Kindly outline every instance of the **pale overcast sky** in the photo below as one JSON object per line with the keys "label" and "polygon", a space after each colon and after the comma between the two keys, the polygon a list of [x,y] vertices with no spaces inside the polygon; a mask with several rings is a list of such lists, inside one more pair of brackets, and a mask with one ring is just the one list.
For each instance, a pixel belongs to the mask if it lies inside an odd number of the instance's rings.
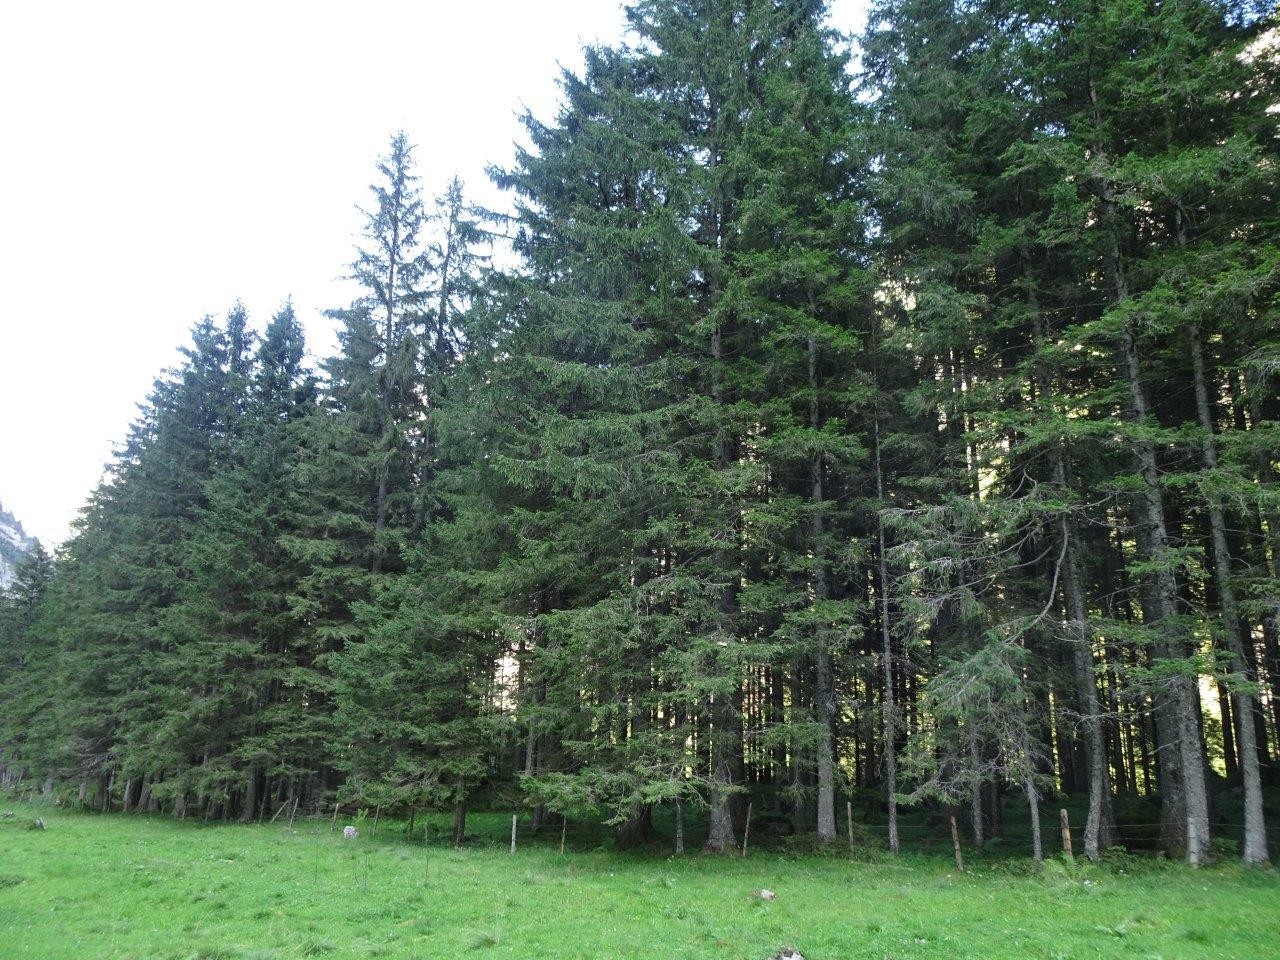
{"label": "pale overcast sky", "polygon": [[[339,3],[292,0],[226,0],[213,4],[34,0],[0,5],[0,478],[0,501],[49,546],[62,540],[159,371],[172,363],[192,324],[206,313],[222,314],[240,297],[259,326],[291,294],[316,355],[330,351],[334,335],[320,311],[351,299],[340,278],[350,260],[376,158],[398,128],[413,140],[424,191],[434,194],[456,171],[480,200],[493,201],[483,168],[508,161],[523,106],[546,118],[555,109],[557,63],[577,68],[583,42],[616,42],[623,32],[622,4],[616,0],[497,0]],[[844,32],[862,29],[864,0],[834,0],[831,24]]]}

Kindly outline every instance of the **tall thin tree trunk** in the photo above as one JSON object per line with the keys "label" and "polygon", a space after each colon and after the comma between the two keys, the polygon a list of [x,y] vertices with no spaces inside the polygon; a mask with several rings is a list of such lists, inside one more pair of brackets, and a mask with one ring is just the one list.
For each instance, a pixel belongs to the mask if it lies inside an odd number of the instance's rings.
{"label": "tall thin tree trunk", "polygon": [[[1170,553],[1156,453],[1150,441],[1140,438],[1134,445],[1135,460],[1143,485],[1138,498],[1138,505],[1149,549],[1148,556],[1154,567],[1151,577],[1155,620],[1152,625],[1165,634],[1161,643],[1165,657],[1174,661],[1187,656],[1187,639],[1176,626],[1178,590]],[[1209,834],[1208,798],[1204,756],[1193,676],[1179,675],[1169,680],[1170,694],[1167,701],[1182,788],[1185,824],[1185,847],[1187,860],[1194,866],[1204,862],[1208,852]],[[1140,377],[1140,364],[1135,321],[1129,320],[1123,336],[1123,354],[1134,422],[1140,424],[1148,418],[1149,410]]]}
{"label": "tall thin tree trunk", "polygon": [[[733,785],[731,736],[737,735],[731,695],[715,694],[710,698],[709,809],[709,833],[705,848],[710,852],[723,853],[733,850],[736,845],[730,802]],[[721,365],[723,358],[723,331],[718,323],[711,333],[712,381],[712,397],[717,410],[723,415],[725,400]],[[721,602],[723,621],[720,628],[728,637],[734,632],[735,584],[723,588]],[[723,470],[729,467],[729,456],[721,424],[717,423],[712,446],[712,458],[717,469]],[[736,569],[736,557],[726,556],[719,569],[731,572]],[[730,550],[737,550],[736,539]],[[713,165],[716,158],[713,147]]]}
{"label": "tall thin tree trunk", "polygon": [[[392,358],[396,343],[396,288],[401,221],[399,215],[393,217],[391,242],[388,251],[385,303],[385,333],[383,349],[384,371],[388,371],[385,384],[386,420],[384,427],[383,443],[389,443],[394,433],[394,426],[390,406],[396,387],[394,375],[395,365]],[[374,524],[375,551],[373,565],[374,573],[380,572],[384,556],[382,533],[386,523],[390,451],[383,450],[377,466],[377,475]],[[398,212],[402,206],[400,189],[398,185],[395,189],[395,208]]]}
{"label": "tall thin tree trunk", "polygon": [[804,781],[804,772],[795,725],[798,720],[801,706],[805,701],[806,694],[804,678],[807,671],[807,664],[802,656],[797,656],[794,661],[790,688],[791,710],[789,718],[789,761],[788,776],[791,795],[793,832],[797,834],[804,832],[807,817],[803,795]]}
{"label": "tall thin tree trunk", "polygon": [[[1089,804],[1084,840],[1084,850],[1089,859],[1097,862],[1101,852],[1114,843],[1116,834],[1110,784],[1097,689],[1087,603],[1073,521],[1065,514],[1060,523],[1063,563],[1063,590],[1067,614],[1074,683],[1084,726]],[[1061,447],[1054,443],[1049,454],[1053,483],[1065,498],[1067,491],[1066,458]],[[1049,374],[1041,363],[1036,364],[1036,376],[1042,402],[1052,402],[1053,390]],[[1035,339],[1038,347],[1046,337],[1039,306],[1033,290],[1031,300]]]}
{"label": "tall thin tree trunk", "polygon": [[[1088,766],[1088,783],[1089,805],[1084,837],[1084,852],[1089,859],[1097,861],[1104,850],[1114,844],[1116,831],[1111,796],[1111,789],[1094,668],[1090,627],[1078,556],[1070,521],[1063,517],[1060,534],[1066,541],[1063,582],[1072,639],[1072,663],[1085,734],[1085,753]],[[1055,471],[1061,468],[1060,461],[1055,467]]]}
{"label": "tall thin tree trunk", "polygon": [[1216,691],[1218,698],[1221,720],[1225,773],[1228,781],[1235,782],[1240,774],[1235,741],[1235,725],[1234,712],[1231,706],[1231,692],[1225,682],[1220,679],[1216,682]]}
{"label": "tall thin tree trunk", "polygon": [[[834,686],[826,627],[819,622],[816,626],[816,676],[815,707],[820,728],[817,758],[818,793],[817,798],[817,834],[819,842],[826,843],[835,839],[837,834],[834,802],[834,767],[832,737],[832,722],[835,711]],[[812,546],[815,566],[814,593],[816,604],[825,605],[829,595],[825,554],[823,511],[824,497],[821,454],[815,454],[811,460]],[[809,428],[816,433],[820,426],[817,399],[817,345],[815,336],[808,337],[808,375],[810,391]]]}
{"label": "tall thin tree trunk", "polygon": [[897,763],[896,740],[897,734],[896,701],[894,689],[894,662],[891,631],[885,532],[882,511],[886,509],[880,439],[879,411],[878,404],[874,417],[874,456],[877,498],[878,585],[884,689],[882,708],[888,827],[890,852],[896,856],[899,852],[899,844],[897,814]]}
{"label": "tall thin tree trunk", "polygon": [[[1164,698],[1170,751],[1161,762],[1176,763],[1183,808],[1181,822],[1186,858],[1193,865],[1200,865],[1207,857],[1210,836],[1208,798],[1203,747],[1194,677],[1180,674],[1168,681],[1169,693]],[[1154,571],[1149,575],[1152,624],[1163,636],[1160,641],[1164,657],[1181,661],[1188,655],[1188,639],[1177,625],[1178,590],[1164,514],[1163,496],[1155,448],[1151,441],[1140,435],[1133,443],[1133,455],[1142,486],[1136,499],[1148,557]],[[1150,412],[1141,377],[1141,365],[1136,318],[1127,319],[1121,342],[1123,370],[1130,397],[1130,414],[1135,425],[1142,426]],[[1112,235],[1108,266],[1115,303],[1125,303],[1129,296],[1117,239]]]}
{"label": "tall thin tree trunk", "polygon": [[[1204,469],[1210,475],[1207,496],[1214,564],[1223,636],[1238,682],[1248,682],[1248,665],[1240,630],[1240,616],[1231,580],[1231,561],[1227,538],[1225,513],[1221,497],[1212,487],[1212,475],[1219,469],[1213,419],[1210,411],[1199,325],[1192,324],[1189,331],[1198,421],[1202,431],[1201,456]],[[1266,863],[1268,856],[1253,697],[1236,689],[1232,696],[1239,747],[1237,754],[1244,789],[1245,827],[1243,858],[1246,863]]]}
{"label": "tall thin tree trunk", "polygon": [[[1192,676],[1172,677],[1157,709],[1157,728],[1161,741],[1163,843],[1172,847],[1182,840],[1188,862],[1197,866],[1206,858],[1209,842],[1208,794],[1195,684]],[[1133,443],[1133,456],[1142,484],[1136,503],[1139,512],[1140,542],[1145,542],[1144,555],[1154,569],[1148,579],[1150,624],[1163,634],[1160,641],[1163,656],[1172,660],[1184,659],[1189,642],[1176,625],[1178,590],[1170,552],[1156,452],[1151,441],[1139,435]],[[1100,190],[1102,227],[1106,232],[1105,266],[1113,304],[1125,304],[1130,298],[1120,244],[1115,192],[1111,184],[1104,181]],[[1130,396],[1130,417],[1140,428],[1150,412],[1142,382],[1136,317],[1126,318],[1121,344],[1121,368]],[[1090,78],[1089,93],[1096,117],[1099,99],[1096,86]],[[1102,144],[1095,144],[1097,162],[1106,160],[1107,150]],[[1176,791],[1164,790],[1171,777],[1176,781]],[[1178,830],[1183,836],[1169,836],[1170,830]],[[1174,816],[1178,804],[1181,816]]]}
{"label": "tall thin tree trunk", "polygon": [[1131,737],[1126,735],[1128,731],[1122,725],[1123,721],[1119,706],[1115,670],[1108,669],[1104,673],[1104,680],[1107,699],[1107,711],[1109,718],[1106,727],[1114,761],[1115,777],[1113,783],[1116,794],[1127,794],[1132,788],[1135,778]]}
{"label": "tall thin tree trunk", "polygon": [[[1263,626],[1268,671],[1271,687],[1272,723],[1280,734],[1280,599],[1273,598],[1263,616]],[[1267,510],[1264,515],[1259,516],[1259,537],[1263,539],[1262,552],[1264,559],[1270,554],[1269,571],[1272,577],[1280,581],[1280,510]],[[1253,453],[1258,482],[1265,487],[1274,486],[1276,478],[1270,459],[1264,451],[1260,450]],[[1257,423],[1262,417],[1257,398],[1251,393],[1248,400],[1252,423]],[[1266,534],[1261,528],[1265,524]]]}

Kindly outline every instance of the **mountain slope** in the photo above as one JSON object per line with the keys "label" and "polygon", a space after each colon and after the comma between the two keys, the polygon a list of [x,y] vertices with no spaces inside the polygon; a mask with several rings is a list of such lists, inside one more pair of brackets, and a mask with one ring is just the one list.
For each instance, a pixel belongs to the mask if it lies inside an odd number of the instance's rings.
{"label": "mountain slope", "polygon": [[0,588],[7,587],[11,579],[14,569],[21,558],[35,544],[35,539],[27,534],[16,517],[0,504]]}

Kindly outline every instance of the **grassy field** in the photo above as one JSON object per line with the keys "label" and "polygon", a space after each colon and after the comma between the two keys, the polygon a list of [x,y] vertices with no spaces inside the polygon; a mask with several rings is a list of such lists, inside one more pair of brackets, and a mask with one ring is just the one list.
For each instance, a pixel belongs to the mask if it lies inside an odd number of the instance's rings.
{"label": "grassy field", "polygon": [[[786,945],[799,949],[807,960],[941,958],[1259,958],[1280,955],[1280,875],[1226,864],[1195,872],[1181,866],[1129,860],[1097,868],[1057,863],[1035,876],[1024,859],[972,859],[962,875],[946,857],[820,856],[759,852],[744,858],[675,857],[578,850],[559,855],[555,838],[509,853],[500,839],[511,822],[500,815],[476,817],[479,840],[464,851],[405,840],[395,825],[347,842],[324,821],[272,826],[204,825],[151,817],[81,815],[46,806],[9,804],[16,816],[0,821],[0,956],[7,960],[106,960],[286,960],[321,957],[454,958],[738,958],[764,960]],[[36,815],[45,818],[47,830],[27,829]],[[769,903],[755,894],[761,887],[777,892]]]}

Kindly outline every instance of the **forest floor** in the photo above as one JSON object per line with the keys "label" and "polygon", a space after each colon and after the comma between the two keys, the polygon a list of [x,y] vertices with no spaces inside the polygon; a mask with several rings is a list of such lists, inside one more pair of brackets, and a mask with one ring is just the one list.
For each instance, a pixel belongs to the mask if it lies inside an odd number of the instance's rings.
{"label": "forest floor", "polygon": [[[507,851],[508,815],[475,815],[476,839],[459,852],[442,845],[444,820],[430,824],[431,843],[405,841],[403,825],[362,823],[363,836],[346,841],[328,820],[269,825],[206,825],[157,817],[72,813],[50,805],[0,803],[16,815],[0,820],[0,956],[8,960],[294,960],[298,958],[592,958],[764,960],[789,945],[811,960],[942,958],[1254,958],[1280,955],[1280,873],[1224,863],[1201,870],[1130,856],[1099,867],[1054,860],[1038,875],[1025,858],[970,856],[961,875],[947,855],[907,856],[894,860],[874,851],[823,855],[761,851],[742,858],[612,852],[572,843],[566,855],[558,853],[559,834]],[[761,888],[777,892],[772,902],[758,897]],[[44,818],[46,830],[30,829],[34,817]]]}

